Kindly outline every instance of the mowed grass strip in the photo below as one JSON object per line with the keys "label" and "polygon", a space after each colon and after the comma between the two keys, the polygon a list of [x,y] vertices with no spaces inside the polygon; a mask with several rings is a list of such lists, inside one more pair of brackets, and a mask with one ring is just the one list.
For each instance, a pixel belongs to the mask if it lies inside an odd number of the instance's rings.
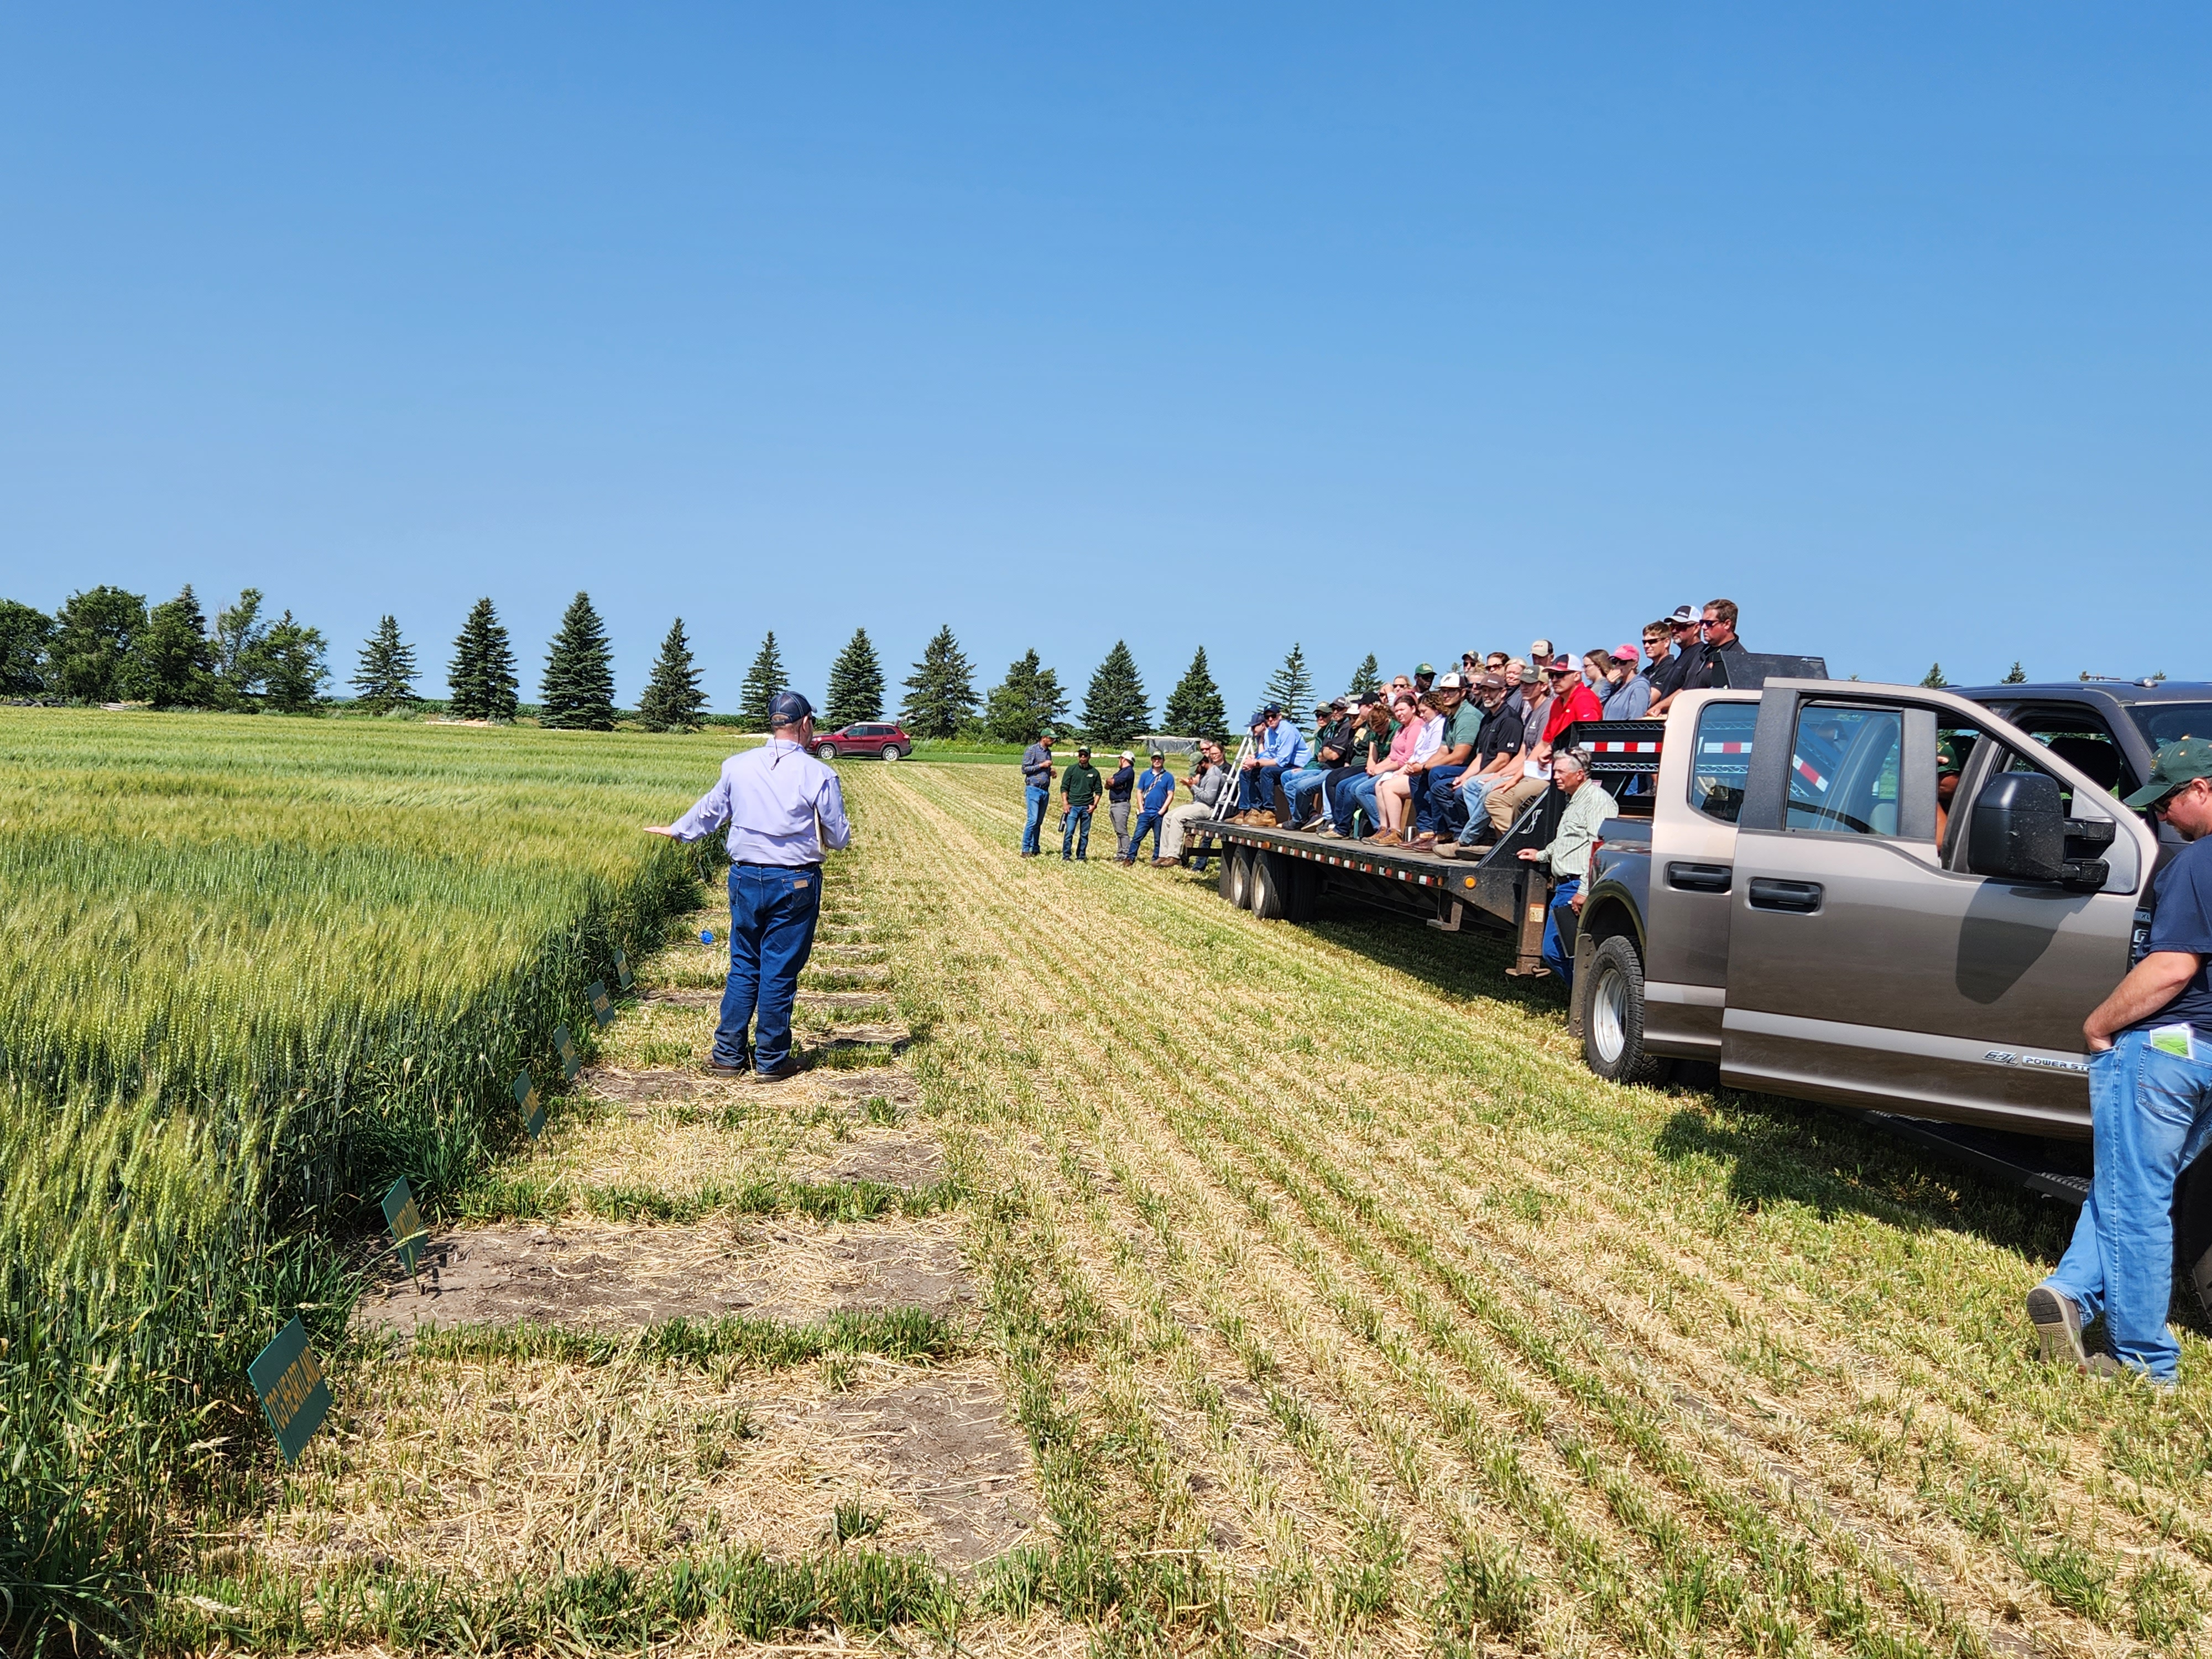
{"label": "mowed grass strip", "polygon": [[[1121,1196],[1055,1239],[1102,1304],[1128,1306],[1133,1352],[1169,1309],[1198,1345],[1218,1340],[1231,1310],[1196,1270],[1136,1265],[1125,1241],[1135,1191],[1157,1196],[1158,1249],[1269,1260],[1279,1302],[1233,1310],[1269,1352],[1366,1352],[1365,1368],[1312,1372],[1337,1449],[1317,1447],[1310,1468],[1325,1495],[1334,1459],[1372,1472],[1404,1461],[1361,1376],[1421,1428],[1419,1465],[1451,1447],[1468,1503],[1526,1539],[1548,1626],[1653,1651],[1685,1639],[1874,1653],[2001,1650],[2020,1622],[2076,1651],[2184,1650],[2202,1628],[2205,1344],[2185,1338],[2188,1383],[2176,1401],[2096,1387],[2033,1364],[2015,1310],[2069,1218],[1916,1160],[1838,1115],[1695,1093],[1608,1088],[1581,1071],[1553,1004],[1503,993],[1494,948],[1354,920],[1298,929],[1254,923],[1188,878],[1017,860],[1018,792],[993,775],[911,767],[864,785],[891,860],[871,859],[871,883],[903,923],[897,975],[909,1016],[933,1023],[924,1079],[1039,1137],[1024,1172],[1034,1205],[1085,1218],[1083,1170],[1115,1168]],[[1444,1595],[1453,1542],[1442,1506],[1412,1517],[1406,1585],[1378,1629]],[[1139,1392],[1158,1423],[1176,1418],[1176,1340],[1162,1338]],[[1334,1533],[1373,1536],[1372,1506],[1338,1495]]]}

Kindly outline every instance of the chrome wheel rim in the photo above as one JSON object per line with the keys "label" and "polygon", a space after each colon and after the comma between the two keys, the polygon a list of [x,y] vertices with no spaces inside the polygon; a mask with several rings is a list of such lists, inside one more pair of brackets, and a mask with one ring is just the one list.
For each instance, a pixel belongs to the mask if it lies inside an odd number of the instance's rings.
{"label": "chrome wheel rim", "polygon": [[1609,1066],[1618,1061],[1626,1049],[1625,1019],[1628,988],[1625,974],[1609,966],[1601,975],[1593,991],[1589,1017],[1592,1043],[1598,1057]]}

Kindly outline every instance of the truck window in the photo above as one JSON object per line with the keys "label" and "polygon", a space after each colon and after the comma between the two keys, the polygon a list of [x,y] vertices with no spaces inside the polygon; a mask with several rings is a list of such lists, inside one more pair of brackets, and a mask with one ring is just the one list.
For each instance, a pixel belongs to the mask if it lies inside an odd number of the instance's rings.
{"label": "truck window", "polygon": [[1696,732],[1688,793],[1689,803],[1695,811],[1729,824],[1738,822],[1748,772],[1758,705],[1747,702],[1712,702],[1701,712]]}
{"label": "truck window", "polygon": [[[2099,713],[2082,707],[2031,708],[2020,708],[2012,717],[2014,724],[2038,739],[2046,749],[2084,771],[2111,797],[2130,793],[2137,786],[2134,773]],[[2186,710],[2189,705],[2167,705],[2179,712]]]}
{"label": "truck window", "polygon": [[2212,737],[2212,703],[2143,703],[2130,705],[2128,714],[2154,748],[2189,737]]}
{"label": "truck window", "polygon": [[1900,709],[1812,704],[1801,710],[1791,760],[1786,829],[1801,831],[1891,836],[1897,834],[1903,719]]}

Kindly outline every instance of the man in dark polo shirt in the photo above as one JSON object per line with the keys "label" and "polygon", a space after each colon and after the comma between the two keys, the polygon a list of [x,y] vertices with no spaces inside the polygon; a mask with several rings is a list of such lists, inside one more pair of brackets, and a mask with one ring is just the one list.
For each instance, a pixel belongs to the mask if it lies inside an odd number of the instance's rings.
{"label": "man in dark polo shirt", "polygon": [[1060,787],[1064,802],[1062,860],[1087,860],[1087,845],[1092,816],[1103,787],[1102,777],[1092,763],[1088,746],[1079,746],[1075,760],[1063,772]]}
{"label": "man in dark polo shirt", "polygon": [[1491,787],[1519,775],[1518,761],[1523,740],[1522,701],[1502,676],[1486,673],[1476,684],[1472,700],[1481,707],[1482,720],[1474,756],[1456,785],[1460,827],[1454,840],[1439,840],[1435,849],[1441,857],[1455,858],[1461,848],[1478,844],[1479,833],[1489,823],[1483,803]]}

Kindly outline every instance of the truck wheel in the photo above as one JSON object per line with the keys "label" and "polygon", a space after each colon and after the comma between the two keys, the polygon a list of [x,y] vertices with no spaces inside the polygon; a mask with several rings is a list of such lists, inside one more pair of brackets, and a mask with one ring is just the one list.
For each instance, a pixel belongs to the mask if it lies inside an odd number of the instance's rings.
{"label": "truck wheel", "polygon": [[836,758],[838,751],[835,744],[829,743],[818,744],[814,752],[818,759],[825,762],[833,761]]}
{"label": "truck wheel", "polygon": [[1249,854],[1242,846],[1230,846],[1224,853],[1218,890],[1221,896],[1234,907],[1240,908],[1250,908],[1252,889],[1252,864]]}
{"label": "truck wheel", "polygon": [[1284,920],[1287,914],[1287,872],[1282,867],[1286,861],[1279,855],[1261,854],[1253,857],[1249,907],[1256,918],[1273,921]]}
{"label": "truck wheel", "polygon": [[1598,1076],[1620,1084],[1658,1082],[1671,1067],[1668,1060],[1647,1055],[1644,1049],[1644,981],[1640,959],[1632,939],[1616,934],[1601,941],[1590,956],[1583,1048],[1587,1066]]}

